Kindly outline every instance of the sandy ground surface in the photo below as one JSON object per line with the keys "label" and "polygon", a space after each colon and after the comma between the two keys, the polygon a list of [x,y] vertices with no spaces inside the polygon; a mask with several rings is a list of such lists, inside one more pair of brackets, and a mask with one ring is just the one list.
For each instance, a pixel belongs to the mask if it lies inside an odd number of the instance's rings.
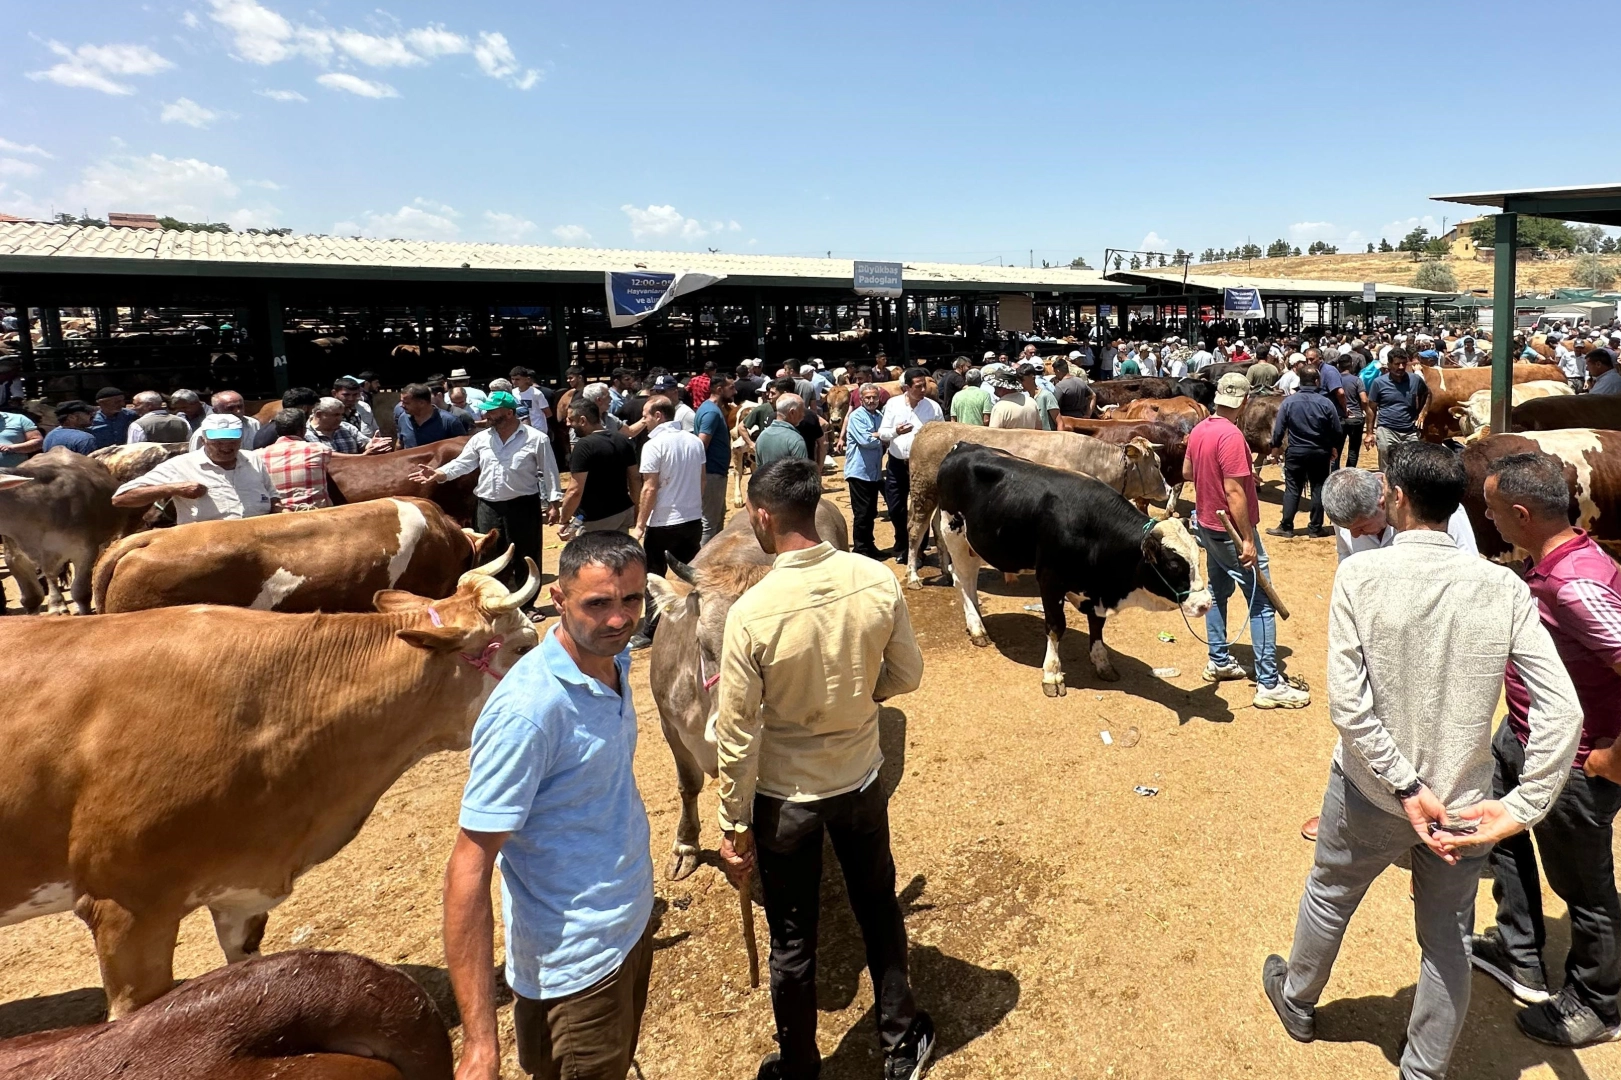
{"label": "sandy ground surface", "polygon": [[[1193,264],[1192,273],[1376,282],[1397,285],[1411,285],[1419,264],[1406,252],[1360,253],[1230,261],[1217,263]],[[1517,264],[1517,289],[1547,292],[1556,288],[1576,287],[1573,258],[1524,261]],[[1453,271],[1461,290],[1481,289],[1489,293],[1493,286],[1493,263],[1485,260],[1448,258],[1443,260]],[[1606,263],[1621,275],[1621,259],[1607,256]],[[1400,239],[1392,236],[1391,244]]]}
{"label": "sandy ground surface", "polygon": [[[1419,966],[1404,872],[1392,869],[1375,884],[1353,923],[1319,1015],[1319,1041],[1301,1046],[1284,1036],[1260,989],[1259,970],[1268,952],[1286,952],[1312,848],[1296,831],[1319,804],[1334,738],[1322,699],[1296,713],[1252,710],[1250,683],[1200,684],[1204,650],[1177,614],[1124,613],[1107,627],[1122,680],[1103,685],[1091,673],[1084,630],[1072,630],[1062,644],[1069,696],[1048,700],[1040,690],[1043,632],[1031,578],[1009,588],[987,572],[982,593],[992,648],[970,645],[954,591],[932,586],[908,595],[928,668],[921,689],[883,710],[883,736],[895,850],[917,996],[938,1022],[940,1080],[992,1077],[1392,1077]],[[651,817],[658,923],[651,993],[638,1059],[646,1080],[748,1079],[772,1044],[768,993],[749,990],[735,895],[713,864],[715,791],[701,799],[707,864],[681,883],[662,879],[679,809],[674,774],[640,660],[632,676],[642,735],[635,769]],[[405,967],[453,1015],[439,941],[439,884],[465,775],[465,754],[436,754],[394,785],[354,843],[306,876],[271,918],[265,951],[301,946],[350,950]],[[88,932],[70,914],[0,929],[0,1036],[99,1019],[105,1009]],[[834,870],[826,880],[818,983],[826,1080],[881,1075],[859,937]],[[1481,975],[1452,1070],[1453,1078],[1621,1078],[1621,1045],[1568,1053],[1520,1037],[1506,993]],[[1321,689],[1333,542],[1273,540],[1274,580],[1295,613],[1277,632],[1288,670]],[[182,925],[176,973],[193,977],[222,963],[206,913],[196,912]],[[1569,938],[1564,905],[1548,893],[1550,974],[1556,979]],[[1280,486],[1269,468],[1264,523],[1276,524]],[[501,1011],[508,1077],[517,1077],[508,1006]],[[1490,922],[1490,886],[1482,885],[1476,919]],[[1135,784],[1159,787],[1156,797],[1135,795]]]}

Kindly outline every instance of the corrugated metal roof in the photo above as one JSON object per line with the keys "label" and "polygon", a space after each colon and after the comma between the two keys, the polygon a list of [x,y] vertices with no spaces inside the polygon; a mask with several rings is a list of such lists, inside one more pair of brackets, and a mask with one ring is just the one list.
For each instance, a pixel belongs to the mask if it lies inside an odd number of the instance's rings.
{"label": "corrugated metal roof", "polygon": [[[163,274],[200,263],[213,264],[217,272],[297,276],[301,267],[318,276],[366,276],[367,269],[389,274],[415,270],[417,277],[437,271],[475,271],[479,277],[511,275],[557,281],[598,281],[607,270],[695,271],[725,275],[739,284],[827,287],[849,287],[854,274],[853,260],[722,253],[693,253],[511,245],[449,241],[387,240],[352,237],[134,230],[33,223],[0,224],[0,272],[83,270],[87,272]],[[1112,282],[1096,271],[1065,268],[1040,269],[907,261],[903,278],[908,289],[945,292],[952,290],[1121,294],[1140,291],[1140,287]],[[95,260],[94,266],[73,261]]]}
{"label": "corrugated metal roof", "polygon": [[[1333,295],[1361,299],[1363,283],[1331,280],[1255,277],[1227,275],[1190,274],[1185,278],[1188,286],[1219,291],[1226,288],[1258,288],[1263,296],[1288,295],[1315,297]],[[1184,280],[1181,270],[1121,271],[1108,276],[1115,279],[1148,281],[1180,285]],[[1454,296],[1454,293],[1443,293],[1380,282],[1377,286],[1378,295],[1384,299],[1396,296],[1433,299]]]}

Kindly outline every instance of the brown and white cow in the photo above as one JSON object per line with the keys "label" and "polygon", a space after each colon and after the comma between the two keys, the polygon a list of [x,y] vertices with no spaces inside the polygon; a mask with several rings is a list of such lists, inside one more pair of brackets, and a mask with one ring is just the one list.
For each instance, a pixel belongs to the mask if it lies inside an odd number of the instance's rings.
{"label": "brown and white cow", "polygon": [[[68,611],[59,583],[65,571],[72,569],[71,597],[80,615],[91,612],[93,567],[99,554],[111,541],[137,526],[144,512],[116,509],[110,500],[117,485],[112,475],[100,462],[58,447],[11,468],[0,468],[0,539],[4,540],[8,563],[17,584],[25,611],[34,615],[47,600],[50,614],[64,614]],[[39,588],[42,575],[47,589]]]}
{"label": "brown and white cow", "polygon": [[430,498],[462,525],[472,525],[475,505],[473,492],[478,473],[474,472],[447,483],[419,484],[409,476],[416,465],[422,464],[434,469],[454,459],[465,447],[468,437],[461,436],[420,446],[377,455],[335,454],[328,459],[328,488],[334,504],[354,503],[394,496]]}
{"label": "brown and white cow", "polygon": [[96,564],[93,597],[97,611],[109,613],[206,603],[288,612],[371,610],[371,599],[379,590],[398,589],[435,600],[451,593],[461,575],[493,554],[498,537],[462,529],[436,505],[423,499],[390,498],[319,510],[208,522],[136,534],[114,543]]}
{"label": "brown and white cow", "polygon": [[1119,447],[1082,434],[1022,429],[999,429],[947,422],[924,424],[914,437],[911,449],[908,527],[910,545],[906,583],[909,588],[922,588],[919,572],[922,542],[938,506],[936,478],[941,461],[961,441],[996,447],[1035,462],[1093,477],[1130,499],[1161,503],[1169,496],[1157,453],[1147,440],[1136,438]]}
{"label": "brown and white cow", "polygon": [[[659,709],[662,731],[675,759],[682,808],[667,874],[673,881],[688,877],[698,866],[700,831],[697,800],[706,778],[717,775],[718,763],[714,725],[718,702],[717,684],[726,616],[737,599],[771,570],[772,558],[761,549],[746,514],[735,516],[698,554],[690,567],[671,560],[671,570],[682,586],[655,574],[648,577],[649,604],[661,617],[649,658],[649,684]],[[816,520],[821,537],[840,550],[849,550],[846,521],[837,507],[824,498],[818,505]]]}
{"label": "brown and white cow", "polygon": [[1524,552],[1516,553],[1486,516],[1483,488],[1488,463],[1510,454],[1539,450],[1562,460],[1571,496],[1571,516],[1574,525],[1588,531],[1613,557],[1621,558],[1621,431],[1585,429],[1565,429],[1488,436],[1465,447],[1462,458],[1467,476],[1464,502],[1481,554],[1491,558],[1524,557]]}
{"label": "brown and white cow", "polygon": [[[1490,421],[1491,389],[1488,387],[1475,392],[1462,403],[1451,406],[1450,411],[1461,435],[1469,436],[1489,427]],[[1511,407],[1516,407],[1529,400],[1560,396],[1574,396],[1574,391],[1566,381],[1532,381],[1511,385]]]}
{"label": "brown and white cow", "polygon": [[[1426,440],[1436,442],[1444,441],[1458,433],[1452,407],[1464,403],[1477,391],[1491,388],[1492,368],[1466,368],[1458,369],[1423,366],[1418,369],[1425,381],[1429,396],[1420,413],[1419,425]],[[1568,382],[1564,374],[1556,365],[1516,363],[1512,367],[1512,383],[1517,384],[1536,381]]]}
{"label": "brown and white cow", "polygon": [[[512,594],[497,580],[504,558],[466,573],[453,596],[437,601],[394,590],[377,593],[374,613],[292,615],[215,606],[166,608],[70,620],[0,621],[0,682],[9,688],[11,706],[0,718],[0,887],[0,926],[71,909],[93,933],[111,1017],[119,1018],[170,989],[177,928],[186,913],[206,905],[228,962],[257,953],[270,909],[288,896],[298,876],[334,855],[357,833],[377,801],[406,769],[431,752],[466,748],[479,709],[502,676],[537,643],[537,631],[519,608],[538,592],[540,575],[530,560],[526,585]],[[107,694],[107,673],[136,673],[162,691]]]}

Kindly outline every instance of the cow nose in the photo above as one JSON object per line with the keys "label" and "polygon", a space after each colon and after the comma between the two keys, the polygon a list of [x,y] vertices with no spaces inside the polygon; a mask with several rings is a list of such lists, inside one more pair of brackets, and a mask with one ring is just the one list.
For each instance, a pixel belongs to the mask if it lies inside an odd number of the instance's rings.
{"label": "cow nose", "polygon": [[1198,593],[1191,595],[1183,605],[1185,612],[1191,617],[1200,617],[1206,614],[1213,604],[1208,590],[1202,590]]}

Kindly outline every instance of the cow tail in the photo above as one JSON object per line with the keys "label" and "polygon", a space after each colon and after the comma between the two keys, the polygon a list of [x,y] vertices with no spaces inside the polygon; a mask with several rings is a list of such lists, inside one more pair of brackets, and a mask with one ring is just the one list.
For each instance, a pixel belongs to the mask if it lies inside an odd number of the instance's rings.
{"label": "cow tail", "polygon": [[107,548],[96,562],[92,575],[92,602],[94,612],[106,613],[105,598],[117,565],[122,557],[149,544],[158,535],[155,531],[148,530],[125,537],[115,542]]}

